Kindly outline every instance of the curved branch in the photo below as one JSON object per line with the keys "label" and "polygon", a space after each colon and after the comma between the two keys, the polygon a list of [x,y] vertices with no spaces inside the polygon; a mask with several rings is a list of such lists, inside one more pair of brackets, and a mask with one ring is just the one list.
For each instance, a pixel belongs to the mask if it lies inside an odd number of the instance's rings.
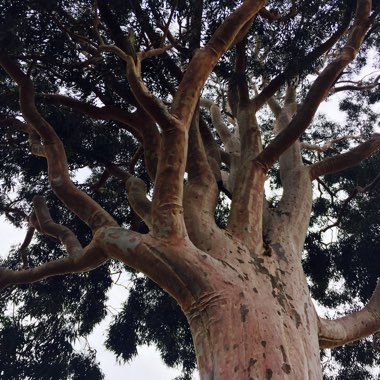
{"label": "curved branch", "polygon": [[331,146],[340,141],[345,140],[354,139],[358,139],[362,136],[360,135],[348,135],[340,137],[333,139],[323,144],[324,145],[311,144],[303,142],[300,145],[301,149],[309,150],[312,151],[323,152],[331,148]]}
{"label": "curved branch", "polygon": [[136,213],[144,222],[148,227],[150,229],[152,229],[152,203],[147,197],[147,189],[146,185],[143,180],[134,176],[122,169],[116,165],[111,163],[107,163],[106,166],[107,171],[111,174],[123,181],[127,190],[128,194],[128,200],[132,208]]}
{"label": "curved branch", "polygon": [[343,91],[349,91],[347,90],[354,91],[365,91],[370,90],[380,85],[379,80],[380,82],[380,75],[376,77],[376,78],[373,82],[369,84],[363,85],[361,81],[355,85],[356,84],[351,85],[347,85],[336,87],[332,89],[332,93],[335,93]]}
{"label": "curved branch", "polygon": [[135,113],[131,113],[112,106],[108,105],[102,107],[98,107],[78,100],[70,97],[58,94],[43,94],[43,97],[49,101],[54,104],[58,104],[63,105],[88,116],[94,119],[103,120],[111,120],[118,121],[130,127],[133,134],[137,134],[139,137],[139,129],[138,127],[139,123]]}
{"label": "curved branch", "polygon": [[331,157],[325,159],[309,167],[311,179],[315,179],[321,176],[332,173],[338,172],[356,165],[362,161],[367,158],[374,152],[380,148],[380,135],[375,134],[371,139],[361,144],[355,148],[345,153]]}
{"label": "curved branch", "polygon": [[67,160],[63,144],[52,127],[41,115],[38,111],[35,104],[35,93],[32,80],[25,74],[21,70],[16,63],[3,53],[0,56],[0,64],[12,79],[18,84],[19,90],[19,98],[21,111],[25,119],[40,137],[43,145],[43,151],[48,163],[48,168],[49,182],[53,190],[61,201],[94,231],[103,226],[117,226],[116,221],[97,203],[86,194],[79,190],[72,182],[69,175]]}
{"label": "curved branch", "polygon": [[242,29],[259,11],[265,4],[265,0],[247,0],[224,20],[204,48],[199,49],[194,55],[174,97],[171,113],[189,127],[193,113],[197,104],[201,90],[211,71],[224,53],[228,50]]}
{"label": "curved branch", "polygon": [[[283,72],[271,80],[265,88],[252,100],[255,104],[258,109],[262,107],[266,103],[270,97],[272,97],[281,86],[288,80],[295,77],[301,73],[306,66],[301,64],[295,65],[293,61]],[[320,57],[332,48],[335,44],[347,31],[351,17],[347,16],[342,24],[332,36],[327,40],[297,62],[305,62],[306,64],[310,62],[314,62]]]}
{"label": "curved branch", "polygon": [[34,210],[38,221],[39,228],[39,232],[50,236],[54,238],[59,240],[65,247],[68,255],[74,255],[79,253],[83,248],[77,238],[74,234],[68,227],[55,223],[52,218],[49,211],[44,196],[35,196],[33,199]]}
{"label": "curved branch", "polygon": [[317,78],[311,87],[304,101],[303,105],[287,127],[274,138],[257,158],[260,163],[268,168],[270,168],[278,157],[293,144],[310,124],[320,104],[326,97],[335,81],[346,66],[354,60],[363,41],[366,33],[370,26],[371,0],[358,0],[357,5],[355,19],[349,36],[346,43],[338,55],[321,73]]}
{"label": "curved branch", "polygon": [[0,268],[0,290],[14,284],[25,284],[35,282],[56,275],[89,271],[105,263],[109,258],[106,252],[102,249],[93,241],[81,251],[67,257],[46,263],[34,268],[25,269],[18,271]]}
{"label": "curved branch", "polygon": [[321,348],[330,348],[340,346],[356,340],[358,340],[372,334],[380,330],[380,281],[378,280],[377,285],[371,298],[366,306],[361,310],[344,317],[334,320],[328,320],[323,318],[319,318],[319,343]]}

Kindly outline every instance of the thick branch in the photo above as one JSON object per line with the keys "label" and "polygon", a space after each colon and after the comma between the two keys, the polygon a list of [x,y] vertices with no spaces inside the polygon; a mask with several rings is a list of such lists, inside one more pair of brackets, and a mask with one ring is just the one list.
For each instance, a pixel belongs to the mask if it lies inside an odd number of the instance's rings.
{"label": "thick branch", "polygon": [[351,167],[357,165],[362,161],[370,156],[374,152],[380,148],[380,135],[375,134],[370,140],[363,143],[349,151],[345,153],[331,157],[325,159],[317,163],[310,166],[310,174],[312,179],[315,179],[321,176],[332,173],[338,172]]}
{"label": "thick branch", "polygon": [[293,144],[310,124],[320,104],[326,97],[335,81],[343,70],[356,56],[370,25],[369,17],[371,9],[371,0],[358,0],[356,14],[354,23],[351,29],[351,32],[345,45],[338,56],[327,66],[317,78],[311,87],[305,99],[302,107],[292,120],[286,129],[279,133],[275,139],[264,149],[257,159],[260,163],[268,168],[272,166],[274,162],[286,149]]}
{"label": "thick branch", "polygon": [[356,340],[359,340],[380,330],[380,282],[379,280],[373,294],[367,305],[361,310],[336,320],[330,320],[319,318],[319,342],[321,348],[330,348],[340,346]]}
{"label": "thick branch", "polygon": [[229,16],[224,21],[214,34],[205,47],[197,51],[192,59],[176,93],[173,100],[172,114],[179,119],[183,121],[186,126],[189,127],[193,113],[197,104],[201,90],[211,71],[224,53],[228,50],[241,30],[259,11],[265,4],[265,0],[247,0]]}
{"label": "thick branch", "polygon": [[25,119],[38,134],[42,141],[48,165],[49,182],[53,190],[60,200],[81,219],[90,226],[93,231],[96,231],[99,227],[107,225],[117,225],[114,219],[93,200],[87,195],[78,189],[71,181],[69,174],[66,155],[61,141],[50,124],[40,115],[35,105],[35,93],[33,84],[30,78],[21,71],[17,64],[4,54],[0,54],[0,64],[5,70],[19,86],[19,98],[21,111]]}

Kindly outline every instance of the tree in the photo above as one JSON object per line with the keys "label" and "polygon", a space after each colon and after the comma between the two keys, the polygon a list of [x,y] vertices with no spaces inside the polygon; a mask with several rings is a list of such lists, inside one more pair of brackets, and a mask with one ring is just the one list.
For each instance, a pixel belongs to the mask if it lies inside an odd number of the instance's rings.
{"label": "tree", "polygon": [[[41,378],[45,351],[65,352],[53,369],[64,378],[99,378],[93,355],[77,356],[68,343],[79,334],[86,335],[104,315],[105,291],[110,287],[110,259],[146,275],[176,300],[189,324],[201,379],[322,379],[319,349],[340,346],[374,334],[380,329],[380,288],[378,284],[364,307],[334,321],[319,317],[313,304],[302,264],[304,246],[311,215],[314,227],[321,219],[321,209],[341,222],[334,185],[340,181],[320,178],[358,165],[380,147],[380,136],[372,132],[376,116],[364,118],[352,92],[369,104],[377,102],[378,78],[358,80],[354,79],[378,44],[378,3],[367,0],[291,1],[176,1],[110,2],[98,0],[93,8],[86,2],[49,1],[44,2],[4,1],[1,6],[0,57],[3,105],[1,109],[2,129],[3,189],[16,188],[17,198],[1,200],[1,210],[18,226],[27,215],[29,229],[23,246],[6,260],[0,271],[0,285],[5,295],[1,305],[4,310],[11,299],[19,303],[19,316],[32,315],[27,330],[4,315],[1,340],[15,345],[2,360],[5,364],[24,360],[35,336],[44,340],[45,349],[32,351],[35,358],[32,378]],[[179,310],[159,295],[145,299],[146,303],[168,308],[169,325],[143,326],[131,313],[125,313],[112,325],[108,345],[120,347],[126,322],[134,344],[118,354],[128,359],[136,345],[148,339],[175,345],[182,338],[178,357],[167,351],[166,362],[182,361],[186,374],[193,368],[188,332],[179,321]],[[320,294],[334,273],[331,267],[324,279],[318,269],[333,259],[320,248],[326,242],[311,229],[304,258],[306,271],[315,281],[313,294]],[[335,126],[323,120],[312,123],[319,106],[330,94],[350,92],[342,106],[359,125]],[[134,273],[135,288],[126,307],[140,312],[144,290],[154,287]],[[93,173],[88,184],[77,185],[69,172],[88,165]],[[264,184],[268,178],[283,189],[280,198],[266,199]],[[348,236],[328,249],[351,254],[350,240]],[[322,194],[313,207],[313,180],[331,196],[331,203]],[[54,341],[43,335],[38,318],[44,316],[43,324],[59,333]],[[44,236],[55,238],[65,247],[65,256]],[[40,245],[28,248],[35,229],[40,233]],[[336,259],[337,274],[348,261]],[[320,136],[331,140],[323,146],[315,145]],[[15,378],[24,372],[21,365],[12,369]],[[22,267],[18,269],[17,254],[22,255]],[[126,196],[121,190],[120,181],[125,185]],[[214,217],[224,215],[226,223]],[[331,132],[329,137],[318,125]],[[69,328],[79,320],[77,329]]]}

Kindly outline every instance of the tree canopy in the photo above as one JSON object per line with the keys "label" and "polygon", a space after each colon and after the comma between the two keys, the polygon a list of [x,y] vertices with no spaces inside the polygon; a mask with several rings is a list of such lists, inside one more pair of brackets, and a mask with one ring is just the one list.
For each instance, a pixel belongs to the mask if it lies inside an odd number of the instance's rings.
{"label": "tree canopy", "polygon": [[[170,204],[176,203],[175,185],[162,183],[178,175],[161,165],[166,148],[169,163],[175,135],[175,116],[181,114],[190,126],[185,172],[177,182],[184,182],[185,222],[209,201],[206,194],[217,194],[210,216],[220,228],[244,236],[243,227],[234,226],[231,220],[239,221],[230,205],[237,193],[236,174],[243,163],[236,158],[249,155],[257,136],[241,127],[245,121],[238,107],[253,100],[260,133],[259,164],[269,169],[266,190],[269,210],[276,210],[287,185],[277,159],[299,138],[303,164],[314,169],[313,204],[310,225],[302,256],[303,267],[309,281],[312,297],[336,316],[360,309],[372,296],[380,270],[379,126],[379,1],[373,1],[365,23],[360,20],[369,2],[348,0],[274,0],[250,3],[260,8],[227,42],[219,34],[224,22],[243,2],[203,0],[141,1],[35,1],[3,0],[0,5],[0,188],[0,212],[11,224],[25,231],[25,236],[0,263],[2,267],[26,272],[90,246],[98,228],[109,223],[144,235],[154,230],[165,210],[152,211],[161,199],[157,187]],[[139,344],[155,344],[167,366],[181,366],[184,378],[189,378],[196,366],[193,342],[186,318],[174,299],[136,268],[114,260],[92,270],[44,278],[40,281],[4,288],[0,298],[0,377],[7,379],[102,379],[93,348],[78,352],[75,348],[76,339],[88,336],[107,313],[108,293],[118,274],[127,272],[131,282],[130,295],[110,325],[106,345],[119,359],[128,361],[136,355]],[[321,354],[325,379],[368,379],[378,366],[380,338],[372,337]],[[205,45],[210,53],[201,64],[211,68],[199,89],[186,91],[199,77],[191,64]],[[321,102],[339,105],[340,120],[316,112]],[[58,173],[66,163],[73,186],[67,193],[60,188]],[[202,180],[200,172],[212,177],[215,184],[194,189],[186,184]],[[186,100],[197,97],[190,111],[186,111]],[[284,110],[288,129],[279,127]],[[192,241],[207,253],[207,244]],[[50,149],[58,138],[63,147]]]}

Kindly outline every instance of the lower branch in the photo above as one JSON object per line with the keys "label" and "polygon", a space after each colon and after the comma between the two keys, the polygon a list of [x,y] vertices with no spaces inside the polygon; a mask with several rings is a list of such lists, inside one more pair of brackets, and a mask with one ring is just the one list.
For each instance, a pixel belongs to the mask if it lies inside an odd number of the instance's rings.
{"label": "lower branch", "polygon": [[37,267],[16,271],[3,268],[0,268],[0,290],[1,290],[11,285],[31,283],[42,280],[51,276],[72,273],[85,272],[94,269],[107,261],[109,257],[105,252],[97,246],[97,244],[92,242],[79,253],[76,253],[70,256],[43,264]]}
{"label": "lower branch", "polygon": [[373,294],[367,305],[361,310],[336,320],[319,319],[319,342],[321,348],[330,348],[340,346],[356,340],[358,340],[372,334],[380,330],[380,283],[379,279],[377,285]]}

